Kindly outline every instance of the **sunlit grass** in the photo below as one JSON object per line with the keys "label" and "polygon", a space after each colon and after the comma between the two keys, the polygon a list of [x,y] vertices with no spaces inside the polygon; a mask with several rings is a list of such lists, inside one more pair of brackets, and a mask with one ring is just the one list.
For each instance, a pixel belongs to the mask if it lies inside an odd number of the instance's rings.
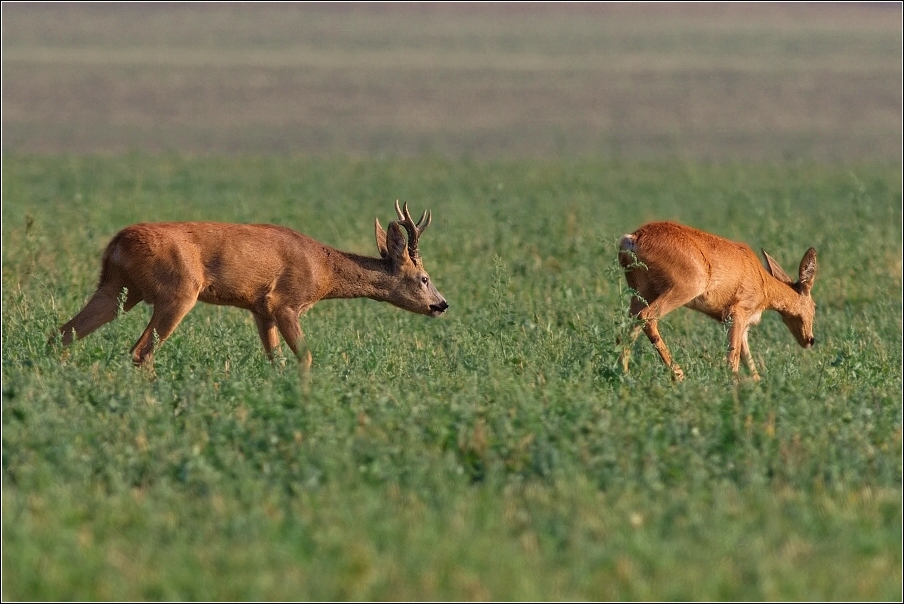
{"label": "sunlit grass", "polygon": [[[12,599],[542,599],[773,599],[896,600],[901,598],[901,195],[899,166],[717,165],[682,162],[367,160],[237,159],[131,156],[111,158],[5,157],[3,167],[3,596]],[[323,301],[301,319],[315,361],[310,376],[300,375],[288,349],[274,366],[267,362],[248,312],[199,304],[157,353],[153,374],[133,369],[127,353],[150,318],[143,304],[62,353],[45,345],[50,333],[79,310],[96,283],[101,250],[119,228],[138,221],[196,219],[281,223],[342,249],[376,255],[372,221],[393,219],[396,198],[433,211],[433,223],[420,242],[427,269],[452,308],[436,321],[369,300]],[[751,331],[751,346],[764,380],[734,385],[724,361],[727,339],[720,325],[686,309],[669,314],[661,329],[688,380],[675,385],[646,340],[637,340],[629,375],[619,372],[616,338],[627,330],[627,287],[613,261],[617,237],[653,218],[675,219],[764,248],[791,272],[809,245],[819,252],[817,347],[803,352],[774,313]]]}

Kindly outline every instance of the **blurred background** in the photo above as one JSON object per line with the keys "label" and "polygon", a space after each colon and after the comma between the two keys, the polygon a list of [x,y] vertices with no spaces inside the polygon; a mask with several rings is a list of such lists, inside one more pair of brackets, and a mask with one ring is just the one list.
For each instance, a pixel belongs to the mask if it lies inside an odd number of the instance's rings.
{"label": "blurred background", "polygon": [[298,154],[370,156],[529,157],[589,155],[632,158],[683,157],[708,160],[784,160],[798,158],[834,161],[902,159],[902,14],[901,3],[763,4],[383,4],[2,3],[2,144],[4,153],[71,153],[172,152],[199,154]]}

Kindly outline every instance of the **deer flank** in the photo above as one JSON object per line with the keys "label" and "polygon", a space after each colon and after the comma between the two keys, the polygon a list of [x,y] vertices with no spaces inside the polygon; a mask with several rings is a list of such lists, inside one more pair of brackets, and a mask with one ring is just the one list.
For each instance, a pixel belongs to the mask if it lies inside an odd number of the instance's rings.
{"label": "deer flank", "polygon": [[737,379],[740,361],[743,356],[754,380],[760,380],[748,343],[748,328],[758,323],[764,310],[776,310],[801,347],[808,348],[814,344],[813,324],[816,306],[810,294],[817,271],[816,251],[808,248],[800,264],[797,281],[792,280],[764,250],[765,269],[749,246],[673,222],[653,222],[620,239],[618,261],[624,269],[628,286],[636,292],[630,303],[630,314],[639,320],[622,352],[622,366],[627,371],[631,345],[642,329],[676,380],[684,379],[684,373],[673,359],[659,332],[657,321],[674,309],[685,306],[727,324],[729,344],[727,359],[733,373]]}
{"label": "deer flank", "polygon": [[145,223],[126,227],[113,238],[104,251],[98,288],[82,310],[59,329],[64,346],[84,337],[142,301],[154,307],[149,324],[131,350],[133,363],[140,366],[151,362],[155,347],[167,339],[197,301],[237,307],[252,312],[265,351],[270,360],[279,344],[279,333],[304,366],[312,362],[297,320],[320,299],[365,297],[390,303],[408,311],[435,317],[446,311],[448,304],[431,282],[417,250],[420,236],[430,223],[431,215],[426,211],[418,223],[396,202],[397,221],[390,222],[385,232],[376,220],[375,228],[379,259],[340,251],[288,228],[273,225],[197,222]]}

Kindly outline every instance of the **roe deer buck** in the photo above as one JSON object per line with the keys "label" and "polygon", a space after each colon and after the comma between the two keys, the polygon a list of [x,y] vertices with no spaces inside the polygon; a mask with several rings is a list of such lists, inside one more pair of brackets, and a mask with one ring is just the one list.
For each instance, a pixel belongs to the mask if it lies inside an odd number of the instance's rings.
{"label": "roe deer buck", "polygon": [[802,347],[809,348],[814,344],[813,325],[816,306],[810,294],[817,271],[816,250],[808,249],[799,266],[798,281],[794,282],[763,249],[768,271],[763,267],[750,247],[692,228],[671,222],[654,222],[620,238],[618,259],[625,272],[628,284],[636,293],[630,304],[630,314],[640,320],[622,353],[623,369],[627,372],[631,345],[642,329],[676,380],[682,380],[685,374],[673,360],[658,331],[658,319],[682,305],[723,322],[729,322],[729,346],[727,358],[736,379],[738,375],[740,357],[743,356],[754,380],[760,379],[748,345],[748,328],[759,322],[763,310],[772,309],[779,312],[785,324]]}
{"label": "roe deer buck", "polygon": [[[304,367],[312,362],[297,320],[320,299],[365,297],[390,303],[409,311],[436,317],[447,310],[448,304],[431,282],[418,252],[418,240],[431,221],[431,213],[426,210],[416,225],[406,207],[400,209],[397,200],[395,207],[399,219],[389,223],[387,232],[375,221],[376,242],[381,258],[364,257],[331,248],[289,228],[274,225],[201,222],[146,223],[126,227],[111,240],[103,254],[101,275],[96,292],[76,316],[59,328],[64,346],[85,337],[117,316],[120,307],[126,312],[142,300],[154,308],[149,324],[131,350],[133,363],[140,366],[152,360],[155,346],[166,340],[197,301],[248,309],[253,315],[265,351],[270,360],[279,344],[277,329]],[[401,229],[407,231],[407,243]]]}

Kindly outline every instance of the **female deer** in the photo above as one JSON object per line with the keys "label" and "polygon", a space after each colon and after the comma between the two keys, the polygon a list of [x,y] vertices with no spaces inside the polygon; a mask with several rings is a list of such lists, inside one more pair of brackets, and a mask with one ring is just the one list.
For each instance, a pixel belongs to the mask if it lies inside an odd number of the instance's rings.
{"label": "female deer", "polygon": [[743,356],[755,380],[760,379],[748,345],[748,327],[759,323],[763,309],[777,310],[786,325],[802,347],[809,348],[814,344],[813,325],[816,306],[810,294],[817,271],[816,253],[813,248],[808,249],[800,263],[798,280],[794,282],[764,250],[767,269],[763,267],[750,247],[689,227],[671,222],[653,222],[620,239],[618,260],[625,272],[628,284],[636,293],[630,304],[630,314],[640,320],[622,353],[622,365],[627,372],[630,347],[642,329],[675,379],[682,380],[685,374],[673,360],[659,332],[658,320],[681,305],[691,308],[722,322],[730,322],[728,360],[734,375],[738,376],[739,360]]}

